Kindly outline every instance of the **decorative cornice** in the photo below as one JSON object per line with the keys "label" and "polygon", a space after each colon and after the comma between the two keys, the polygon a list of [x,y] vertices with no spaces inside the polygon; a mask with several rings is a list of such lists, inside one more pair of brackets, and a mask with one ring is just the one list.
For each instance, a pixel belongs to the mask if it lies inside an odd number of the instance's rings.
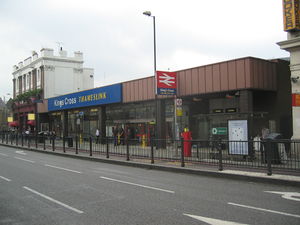
{"label": "decorative cornice", "polygon": [[46,71],[55,71],[55,67],[51,65],[44,65],[45,72]]}
{"label": "decorative cornice", "polygon": [[[36,64],[44,60],[47,60],[59,62],[76,63],[84,64],[83,63],[85,62],[82,60],[78,60],[74,58],[63,58],[52,56],[54,57],[49,57],[42,56],[44,57],[40,57],[33,61],[29,64],[24,66],[23,67],[16,70],[12,73],[14,75],[22,71],[32,67]],[[44,63],[41,64],[44,65]]]}
{"label": "decorative cornice", "polygon": [[297,38],[294,38],[284,41],[276,43],[280,46],[281,49],[288,50],[292,48],[299,48],[300,46],[300,37],[295,37]]}

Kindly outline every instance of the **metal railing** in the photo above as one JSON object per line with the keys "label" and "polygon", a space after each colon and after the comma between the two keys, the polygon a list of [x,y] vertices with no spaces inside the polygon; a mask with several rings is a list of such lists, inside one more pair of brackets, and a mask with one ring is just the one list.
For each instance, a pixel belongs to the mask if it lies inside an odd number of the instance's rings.
{"label": "metal railing", "polygon": [[244,168],[265,170],[269,176],[275,171],[292,171],[295,173],[300,173],[300,140],[274,140],[252,141],[205,140],[188,140],[154,139],[150,140],[132,139],[119,139],[112,137],[99,138],[93,137],[81,137],[75,136],[65,137],[61,137],[38,135],[29,135],[5,132],[0,133],[0,143],[13,146],[21,146],[26,148],[37,149],[48,151],[58,151],[66,153],[83,154],[93,157],[117,158],[121,160],[142,160],[151,164],[168,163],[174,163],[184,167],[187,163],[191,166],[214,166],[219,170],[223,170],[223,168]]}

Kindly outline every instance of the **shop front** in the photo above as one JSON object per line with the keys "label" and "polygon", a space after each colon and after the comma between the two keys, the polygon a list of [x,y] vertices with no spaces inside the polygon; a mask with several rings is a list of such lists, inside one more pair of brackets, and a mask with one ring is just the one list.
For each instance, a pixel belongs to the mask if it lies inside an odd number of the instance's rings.
{"label": "shop front", "polygon": [[91,136],[95,134],[96,129],[100,130],[102,135],[106,136],[106,107],[111,104],[120,103],[122,100],[122,85],[119,84],[112,85],[103,87],[56,97],[48,99],[48,109],[50,117],[50,125],[49,123],[50,132],[54,132],[58,136],[73,136],[77,135],[83,138]]}

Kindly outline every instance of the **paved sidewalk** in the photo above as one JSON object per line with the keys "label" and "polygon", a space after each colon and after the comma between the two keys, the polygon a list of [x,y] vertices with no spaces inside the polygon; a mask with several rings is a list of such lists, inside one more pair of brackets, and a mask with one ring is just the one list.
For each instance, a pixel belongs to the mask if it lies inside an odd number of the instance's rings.
{"label": "paved sidewalk", "polygon": [[125,157],[110,155],[108,159],[104,153],[98,154],[93,153],[93,156],[89,156],[89,151],[79,151],[79,154],[75,154],[74,149],[70,149],[66,148],[66,154],[61,149],[53,151],[50,149],[44,150],[41,148],[38,149],[19,146],[13,146],[0,143],[0,145],[43,153],[52,154],[86,160],[89,160],[107,163],[123,165],[143,168],[152,169],[162,170],[181,173],[192,174],[207,176],[217,177],[221,178],[243,180],[255,182],[271,183],[275,184],[296,186],[300,187],[300,176],[297,176],[298,174],[293,175],[293,173],[287,174],[279,174],[274,171],[272,175],[268,176],[266,170],[253,169],[249,168],[232,168],[224,167],[223,171],[219,171],[217,166],[210,165],[198,163],[197,164],[190,162],[185,162],[185,166],[181,168],[181,162],[176,161],[170,162],[172,161],[156,160],[152,165],[150,159],[136,158],[131,158],[128,162]]}

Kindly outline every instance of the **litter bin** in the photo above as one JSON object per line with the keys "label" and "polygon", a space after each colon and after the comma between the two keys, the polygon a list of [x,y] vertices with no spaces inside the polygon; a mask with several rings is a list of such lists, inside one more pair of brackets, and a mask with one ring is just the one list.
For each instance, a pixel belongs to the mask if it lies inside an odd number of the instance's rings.
{"label": "litter bin", "polygon": [[[282,138],[282,135],[279,133],[270,133],[270,134],[266,136],[263,140],[264,141],[263,146],[264,144],[264,150],[263,155],[265,163],[267,163],[267,155],[269,152],[270,156],[271,162],[273,164],[279,164],[281,163],[279,151],[278,144],[279,146],[279,142],[275,140],[278,140]],[[267,149],[267,142],[269,141],[271,142],[269,146],[270,146],[270,150],[268,152]]]}
{"label": "litter bin", "polygon": [[67,141],[68,147],[73,147],[73,138],[71,137],[67,137]]}

